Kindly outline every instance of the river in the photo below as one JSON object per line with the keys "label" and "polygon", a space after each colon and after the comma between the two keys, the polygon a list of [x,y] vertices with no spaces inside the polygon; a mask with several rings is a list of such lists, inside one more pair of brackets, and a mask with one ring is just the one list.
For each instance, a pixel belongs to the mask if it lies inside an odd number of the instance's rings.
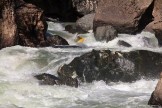
{"label": "river", "polygon": [[[95,81],[92,83],[85,83],[81,84],[78,88],[70,87],[63,85],[47,86],[39,85],[38,81],[32,77],[35,75],[41,73],[49,73],[57,76],[57,69],[64,64],[70,62],[74,58],[92,50],[93,49],[107,49],[124,51],[128,51],[140,49],[151,50],[151,51],[162,52],[162,49],[158,47],[158,43],[153,34],[145,32],[137,35],[132,35],[120,34],[119,37],[113,40],[108,43],[104,42],[96,42],[94,38],[92,32],[85,34],[78,34],[86,39],[82,44],[79,44],[74,41],[76,34],[73,34],[63,31],[66,24],[48,22],[49,27],[48,32],[52,34],[59,34],[68,40],[71,45],[78,45],[82,48],[54,48],[50,47],[42,48],[34,48],[18,46],[10,47],[0,50],[0,108],[148,108],[147,103],[153,90],[155,89],[156,84],[158,80],[156,79],[149,80],[145,79],[142,79],[135,82],[129,83],[117,82],[119,83],[111,83],[107,84],[102,81]],[[129,48],[117,45],[117,42],[119,40],[123,40],[129,43],[133,47]]]}

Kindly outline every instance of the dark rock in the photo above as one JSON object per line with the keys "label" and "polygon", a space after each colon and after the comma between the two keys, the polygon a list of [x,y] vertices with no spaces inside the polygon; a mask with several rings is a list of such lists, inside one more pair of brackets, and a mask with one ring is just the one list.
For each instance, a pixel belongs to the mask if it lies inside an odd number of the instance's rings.
{"label": "dark rock", "polygon": [[77,11],[78,12],[83,15],[90,14],[90,13],[94,13],[97,8],[98,4],[98,2],[101,0],[72,0],[73,5],[74,9],[75,7]]}
{"label": "dark rock", "polygon": [[48,46],[61,45],[69,45],[67,41],[63,38],[62,37],[57,35],[52,35],[54,36],[47,36],[47,40],[45,41],[50,45]]}
{"label": "dark rock", "polygon": [[[97,7],[96,14],[94,20],[94,31],[96,31],[96,28],[100,26],[106,25],[110,25],[114,27],[119,33],[124,33],[133,34],[138,32],[142,30],[147,24],[151,22],[152,18],[152,15],[150,13],[152,9],[153,2],[154,0],[117,0],[100,0],[98,4],[98,9]],[[151,16],[148,17],[146,16],[149,15]]]}
{"label": "dark rock", "polygon": [[83,31],[87,31],[88,33],[88,31],[93,29],[93,23],[94,15],[95,15],[93,12],[92,14],[88,14],[84,16],[76,21],[76,26],[78,29],[82,29]]}
{"label": "dark rock", "polygon": [[109,25],[110,26],[106,25],[108,26],[100,26],[96,28],[96,31],[94,31],[94,35],[96,39],[96,40],[101,41],[106,41],[107,42],[112,40],[117,37],[118,33],[117,32],[113,27]]}
{"label": "dark rock", "polygon": [[88,32],[86,31],[76,27],[76,25],[66,25],[65,27],[65,31],[69,31],[67,32],[74,34],[76,33],[83,34]]}
{"label": "dark rock", "polygon": [[78,13],[77,13],[72,5],[72,0],[24,0],[25,2],[34,4],[35,5],[39,7],[45,11],[45,15],[48,17],[55,18],[53,19],[58,18],[59,18],[60,21],[66,21],[70,22],[72,21],[76,21],[77,17],[78,17]]}
{"label": "dark rock", "polygon": [[60,80],[60,79],[53,75],[45,73],[42,74],[33,76],[37,79],[38,79],[40,84],[43,85],[58,85]]}
{"label": "dark rock", "polygon": [[156,105],[160,107],[161,106],[162,108],[162,74],[161,72],[160,78],[153,93],[152,92],[151,97],[148,103],[148,105]]}
{"label": "dark rock", "polygon": [[46,24],[44,15],[42,10],[31,4],[23,4],[16,8],[16,21],[18,29],[19,42],[17,43],[23,46],[35,47],[40,46],[46,46],[45,38],[45,34],[47,29],[47,24]]}
{"label": "dark rock", "polygon": [[67,85],[70,86],[74,87],[72,86],[77,87],[79,86],[78,76],[76,72],[77,71],[73,69],[73,67],[68,66],[70,67],[66,68],[66,64],[62,69],[62,66],[59,70],[58,68],[58,75],[61,80],[61,84]]}
{"label": "dark rock", "polygon": [[121,46],[127,47],[131,47],[132,46],[128,43],[122,40],[119,40],[117,44]]}
{"label": "dark rock", "polygon": [[51,47],[58,48],[83,48],[83,47],[75,45],[55,45]]}
{"label": "dark rock", "polygon": [[137,80],[141,78],[157,78],[157,77],[159,73],[162,69],[162,56],[161,54],[148,51],[140,50],[141,51],[123,52],[113,52],[108,50],[98,51],[93,50],[92,52],[88,53],[85,54],[79,57],[76,57],[71,63],[63,65],[58,71],[58,74],[60,78],[66,82],[65,84],[75,85],[79,82],[76,80],[84,82],[90,82],[89,83],[95,80],[102,80],[108,83],[112,81],[115,82],[121,81],[125,82],[129,82]]}

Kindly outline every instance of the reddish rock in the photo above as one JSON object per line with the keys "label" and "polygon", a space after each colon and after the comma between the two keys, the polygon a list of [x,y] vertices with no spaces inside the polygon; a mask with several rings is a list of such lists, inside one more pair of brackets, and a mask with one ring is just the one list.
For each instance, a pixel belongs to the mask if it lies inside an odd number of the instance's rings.
{"label": "reddish rock", "polygon": [[161,72],[160,79],[157,84],[155,89],[151,96],[151,97],[148,103],[150,105],[155,105],[162,106],[162,74]]}
{"label": "reddish rock", "polygon": [[2,0],[0,4],[2,5],[1,10],[3,12],[0,12],[1,19],[0,30],[1,28],[0,32],[1,30],[0,37],[0,48],[9,47],[15,45],[17,41],[17,26],[15,20],[15,13],[14,4],[14,0]]}
{"label": "reddish rock", "polygon": [[45,39],[45,35],[47,28],[47,24],[46,24],[43,12],[41,9],[31,4],[25,4],[27,3],[20,5],[16,8],[16,21],[18,29],[19,43],[20,45],[25,46],[35,47],[38,46],[45,46],[46,44]]}
{"label": "reddish rock", "polygon": [[[96,13],[94,21],[94,32],[96,28],[96,27],[106,25],[110,25],[114,27],[120,33],[135,33],[142,29],[141,25],[141,23],[143,27],[143,25],[147,25],[150,21],[147,22],[144,18],[145,17],[145,13],[150,10],[146,10],[153,4],[153,0],[100,0]],[[147,17],[147,14],[146,15]]]}
{"label": "reddish rock", "polygon": [[154,32],[159,41],[159,44],[162,45],[162,0],[155,0],[154,3],[152,14],[154,18],[152,22],[148,25],[147,26],[145,30],[148,31]]}

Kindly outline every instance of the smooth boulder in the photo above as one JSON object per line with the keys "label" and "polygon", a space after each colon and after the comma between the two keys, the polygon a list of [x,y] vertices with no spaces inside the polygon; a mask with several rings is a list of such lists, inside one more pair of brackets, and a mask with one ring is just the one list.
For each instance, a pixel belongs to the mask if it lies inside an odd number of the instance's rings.
{"label": "smooth boulder", "polygon": [[151,22],[149,17],[145,18],[148,14],[149,16],[151,12],[152,14],[152,11],[150,12],[151,9],[148,8],[153,5],[154,1],[153,3],[154,0],[100,0],[98,4],[98,9],[97,7],[96,14],[94,20],[94,31],[96,31],[96,28],[100,26],[106,25],[110,25],[114,27],[119,33],[124,33],[133,34],[138,32],[142,30],[144,28],[142,27],[146,25]]}
{"label": "smooth boulder", "polygon": [[96,31],[94,31],[94,35],[96,40],[99,41],[106,41],[107,42],[112,40],[118,36],[118,34],[115,28],[114,30],[114,27],[109,25],[108,25],[106,26],[100,26],[96,28]]}
{"label": "smooth boulder", "polygon": [[77,28],[87,32],[90,30],[93,30],[93,20],[95,15],[93,12],[92,14],[88,14],[84,16],[76,21],[76,26]]}

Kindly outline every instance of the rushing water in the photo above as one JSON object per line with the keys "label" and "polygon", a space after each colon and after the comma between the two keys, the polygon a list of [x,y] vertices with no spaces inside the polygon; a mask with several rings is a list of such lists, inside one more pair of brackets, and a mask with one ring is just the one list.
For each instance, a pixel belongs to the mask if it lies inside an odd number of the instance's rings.
{"label": "rushing water", "polygon": [[[154,90],[157,80],[148,80],[142,79],[138,81],[131,83],[124,83],[122,82],[106,84],[102,81],[95,81],[89,84],[88,83],[82,84],[77,88],[70,87],[62,85],[62,86],[54,85],[56,86],[45,86],[39,85],[38,81],[32,77],[35,75],[41,73],[48,73],[52,74],[57,75],[57,69],[64,64],[70,62],[73,58],[81,55],[94,49],[106,49],[128,51],[136,49],[145,49],[160,52],[162,51],[162,49],[158,48],[157,41],[154,37],[154,35],[149,33],[142,33],[135,36],[129,36],[122,34],[117,38],[108,43],[102,42],[96,42],[93,37],[93,33],[92,32],[85,34],[79,34],[87,40],[82,44],[77,44],[74,40],[76,34],[71,34],[64,31],[64,24],[57,24],[49,23],[49,32],[53,34],[61,34],[65,38],[66,38],[71,45],[78,45],[85,46],[82,48],[54,48],[50,47],[44,48],[33,48],[17,46],[7,48],[0,50],[0,108],[148,108],[147,103],[153,90]],[[118,40],[123,40],[127,42],[133,46],[131,48],[127,48],[120,46],[116,44]]]}

